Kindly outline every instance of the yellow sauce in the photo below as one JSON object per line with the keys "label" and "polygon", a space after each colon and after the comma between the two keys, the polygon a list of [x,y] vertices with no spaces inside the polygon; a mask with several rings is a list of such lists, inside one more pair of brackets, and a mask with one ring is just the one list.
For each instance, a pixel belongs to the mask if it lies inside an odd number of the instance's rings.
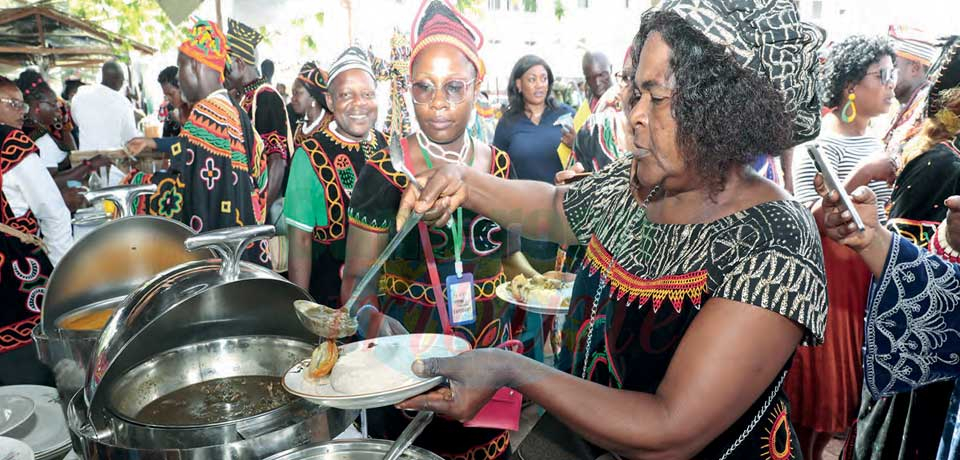
{"label": "yellow sauce", "polygon": [[107,308],[105,309],[99,309],[88,312],[83,312],[71,315],[64,318],[58,322],[61,329],[78,330],[98,330],[103,329],[115,310],[115,308]]}

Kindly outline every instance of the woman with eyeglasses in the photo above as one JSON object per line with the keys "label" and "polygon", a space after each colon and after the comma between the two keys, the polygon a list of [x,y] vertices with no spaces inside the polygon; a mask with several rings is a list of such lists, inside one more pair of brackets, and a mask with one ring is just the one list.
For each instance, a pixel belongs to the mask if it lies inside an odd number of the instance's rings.
{"label": "woman with eyeglasses", "polygon": [[[862,371],[861,347],[863,343],[864,311],[871,274],[855,252],[827,238],[822,238],[829,301],[828,326],[823,347],[799,347],[786,387],[794,408],[794,419],[805,458],[819,458],[832,434],[845,432],[856,417],[861,393]],[[876,211],[879,221],[885,223],[887,219],[884,207],[890,199],[897,169],[896,161],[885,154],[883,142],[867,133],[871,120],[888,112],[895,97],[894,90],[897,80],[893,44],[885,37],[854,36],[832,46],[820,77],[818,90],[822,104],[831,109],[824,119],[824,127],[815,143],[820,146],[820,151],[848,192],[862,185],[868,185],[878,196]],[[795,156],[794,181],[796,199],[810,207],[818,221],[822,222],[823,213],[813,181],[817,169],[803,145]]]}
{"label": "woman with eyeglasses", "polygon": [[21,130],[29,108],[16,84],[7,78],[0,77],[0,370],[0,385],[21,384],[36,384],[51,385],[53,380],[48,369],[39,362],[31,346],[31,331],[38,322],[47,281],[55,265],[72,244],[70,214],[51,176],[45,169],[35,142]]}
{"label": "woman with eyeglasses", "polygon": [[[411,333],[448,333],[465,339],[474,348],[495,347],[513,339],[512,307],[496,297],[495,288],[506,281],[505,271],[514,270],[520,255],[515,241],[511,244],[508,231],[479,213],[463,210],[454,213],[452,226],[439,228],[415,227],[384,266],[379,284],[385,289],[378,300],[376,279],[367,285],[361,299],[364,305],[358,313],[361,334],[367,337]],[[404,164],[415,174],[452,164],[504,179],[512,176],[512,163],[505,152],[471,138],[466,130],[485,70],[478,53],[483,38],[470,22],[448,3],[432,0],[421,7],[411,39],[410,76],[414,114],[421,130],[399,141]],[[360,175],[350,203],[346,261],[341,299],[347,299],[358,280],[396,232],[395,218],[402,192],[409,187],[408,179],[391,164],[390,148],[383,148],[371,156]],[[445,458],[495,459],[509,456],[509,432],[503,429],[467,428],[455,420],[435,418],[415,443]],[[375,438],[395,439],[410,420],[410,415],[392,408],[370,410],[370,432]],[[472,304],[451,303],[450,290],[461,290],[474,300]]]}
{"label": "woman with eyeglasses", "polygon": [[24,119],[23,131],[33,139],[39,150],[40,157],[44,165],[53,176],[60,189],[64,191],[64,198],[72,211],[85,203],[79,195],[68,190],[67,181],[84,181],[90,173],[99,167],[111,165],[109,159],[103,156],[98,156],[80,165],[71,168],[69,152],[77,149],[76,143],[70,130],[63,118],[63,112],[56,94],[38,71],[25,69],[19,76],[16,83],[29,107]]}

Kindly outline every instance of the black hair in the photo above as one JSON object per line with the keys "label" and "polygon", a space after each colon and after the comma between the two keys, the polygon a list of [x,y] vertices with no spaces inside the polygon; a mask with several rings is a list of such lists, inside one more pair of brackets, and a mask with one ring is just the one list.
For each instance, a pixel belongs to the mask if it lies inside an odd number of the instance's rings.
{"label": "black hair", "polygon": [[71,91],[75,91],[82,86],[86,84],[81,81],[83,80],[75,79],[69,79],[64,82],[64,87],[61,96],[64,100],[68,100],[69,98],[68,96]]}
{"label": "black hair", "polygon": [[261,62],[261,76],[268,82],[272,81],[275,71],[275,66],[273,60],[267,59]]}
{"label": "black hair", "polygon": [[670,73],[675,85],[672,96],[672,114],[676,122],[677,147],[684,157],[686,164],[692,167],[704,181],[712,197],[723,191],[726,175],[731,169],[740,168],[752,162],[761,154],[778,155],[791,146],[793,116],[788,116],[782,96],[774,87],[770,80],[742,67],[724,46],[713,42],[674,12],[656,11],[644,14],[639,31],[634,38],[631,58],[635,69],[645,42],[653,32],[658,32],[670,50]]}
{"label": "black hair", "polygon": [[0,90],[10,88],[18,88],[17,84],[12,80],[6,77],[7,76],[0,75]]}
{"label": "black hair", "polygon": [[558,105],[555,99],[552,95],[552,88],[555,80],[552,70],[545,60],[535,55],[525,55],[518,60],[515,64],[508,80],[508,107],[506,112],[509,116],[523,113],[525,102],[522,95],[515,82],[519,79],[531,68],[539,65],[544,67],[547,73],[548,79],[548,83],[546,105],[548,109],[553,109]]}
{"label": "black hair", "polygon": [[838,43],[834,44],[830,50],[825,64],[818,80],[818,91],[821,104],[826,107],[837,107],[844,101],[844,91],[848,85],[857,83],[865,77],[869,66],[879,61],[886,55],[895,60],[895,53],[892,41],[888,37],[855,35],[849,37]]}
{"label": "black hair", "polygon": [[25,102],[30,103],[39,99],[47,92],[56,96],[56,94],[50,87],[46,81],[38,71],[31,69],[27,69],[20,73],[19,77],[16,81],[16,85],[23,95]]}
{"label": "black hair", "polygon": [[174,87],[179,88],[178,72],[178,67],[174,66],[169,66],[164,69],[159,73],[157,82],[162,85],[164,84],[168,84]]}

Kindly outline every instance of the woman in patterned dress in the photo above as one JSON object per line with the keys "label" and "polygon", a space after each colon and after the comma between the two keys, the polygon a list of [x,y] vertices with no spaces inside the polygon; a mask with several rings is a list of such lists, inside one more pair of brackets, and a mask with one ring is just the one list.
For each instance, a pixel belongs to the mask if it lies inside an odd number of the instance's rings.
{"label": "woman in patterned dress", "polygon": [[[510,242],[507,231],[480,213],[463,210],[452,229],[414,229],[384,266],[381,284],[385,286],[385,296],[377,302],[376,281],[370,282],[363,297],[369,305],[360,310],[361,330],[367,337],[395,333],[444,333],[439,311],[449,285],[445,281],[457,276],[456,261],[458,251],[462,259],[463,277],[471,274],[475,306],[470,322],[453,326],[451,332],[478,348],[495,346],[513,338],[512,322],[513,308],[496,297],[494,290],[505,281],[504,265],[520,255],[518,241]],[[405,160],[412,171],[421,172],[453,161],[491,177],[508,178],[511,173],[511,162],[505,152],[474,140],[465,134],[484,69],[476,51],[479,32],[469,28],[471,24],[447,4],[435,0],[423,9],[411,55],[410,67],[415,114],[422,133],[408,136],[401,142]],[[351,202],[349,214],[350,227],[342,298],[349,296],[355,282],[386,245],[395,228],[394,219],[407,179],[391,166],[389,149],[384,148],[373,155],[361,173]],[[458,421],[436,418],[414,443],[448,459],[500,459],[509,456],[509,432],[501,429],[466,428]],[[375,437],[395,439],[411,419],[393,407],[370,411],[370,432]],[[431,259],[435,259],[436,270],[432,275],[428,267]]]}
{"label": "woman in patterned dress", "polygon": [[[785,191],[748,168],[758,152],[778,152],[817,133],[816,104],[812,94],[813,54],[819,41],[817,32],[800,24],[790,1],[750,9],[740,2],[671,0],[644,17],[634,43],[634,77],[624,100],[634,138],[634,153],[569,188],[524,181],[506,181],[451,165],[426,176],[423,194],[408,189],[401,203],[400,220],[412,207],[440,226],[458,205],[489,216],[503,225],[518,225],[526,235],[588,247],[583,269],[578,273],[568,322],[576,325],[572,375],[499,350],[473,350],[455,358],[419,360],[412,368],[420,375],[446,375],[452,385],[401,403],[400,408],[438,411],[461,420],[471,418],[499,387],[514,387],[548,411],[518,449],[523,459],[558,458],[595,459],[606,452],[628,458],[779,459],[800,457],[782,384],[797,345],[821,342],[827,303],[821,248],[812,215]],[[738,62],[738,43],[753,43],[753,35],[789,31],[796,41],[754,51],[765,63]],[[778,77],[785,71],[799,79],[787,81]],[[731,30],[747,40],[730,40]],[[790,46],[795,52],[781,53],[781,46]]]}
{"label": "woman in patterned dress", "polygon": [[0,77],[0,370],[0,385],[23,384],[52,385],[53,379],[48,369],[40,363],[32,346],[31,331],[38,324],[47,282],[54,266],[68,249],[72,241],[70,230],[70,215],[51,176],[44,167],[39,155],[39,150],[31,138],[21,130],[28,107],[16,85],[5,77]]}

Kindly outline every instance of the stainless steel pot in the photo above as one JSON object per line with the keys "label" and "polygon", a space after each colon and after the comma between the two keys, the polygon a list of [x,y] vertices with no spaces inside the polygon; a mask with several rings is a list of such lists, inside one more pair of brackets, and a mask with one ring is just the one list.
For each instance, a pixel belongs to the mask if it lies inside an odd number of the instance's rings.
{"label": "stainless steel pot", "polygon": [[222,258],[185,263],[161,274],[136,289],[124,300],[103,330],[92,356],[82,397],[84,409],[75,433],[86,438],[81,443],[111,446],[117,458],[135,458],[134,454],[122,454],[124,448],[131,452],[176,450],[178,458],[216,458],[203,456],[230,445],[229,458],[261,458],[306,442],[325,441],[340,433],[357,413],[316,407],[299,400],[277,411],[220,423],[170,424],[145,423],[137,413],[151,402],[186,384],[224,376],[249,375],[280,375],[293,363],[309,356],[316,338],[300,324],[292,305],[295,300],[310,299],[308,294],[268,269],[239,260],[245,247],[254,241],[271,237],[275,232],[270,225],[219,230],[191,237],[183,243],[188,249],[211,248]]}
{"label": "stainless steel pot", "polygon": [[76,242],[64,256],[51,275],[43,301],[40,324],[31,332],[40,360],[54,371],[55,380],[64,410],[70,397],[83,386],[89,359],[102,328],[79,330],[64,329],[59,327],[67,317],[84,315],[117,307],[128,294],[141,284],[163,271],[189,261],[202,260],[213,255],[208,251],[190,252],[184,248],[183,241],[196,233],[182,223],[160,217],[146,216],[130,216],[134,197],[157,190],[155,185],[139,185],[114,187],[86,193],[89,201],[110,200],[118,203],[118,213],[124,218],[108,222]]}
{"label": "stainless steel pot", "polygon": [[[295,448],[269,457],[265,460],[382,460],[392,445],[392,441],[368,439],[348,440],[334,441]],[[405,460],[442,460],[437,455],[418,447],[411,446],[406,449],[400,459]]]}

